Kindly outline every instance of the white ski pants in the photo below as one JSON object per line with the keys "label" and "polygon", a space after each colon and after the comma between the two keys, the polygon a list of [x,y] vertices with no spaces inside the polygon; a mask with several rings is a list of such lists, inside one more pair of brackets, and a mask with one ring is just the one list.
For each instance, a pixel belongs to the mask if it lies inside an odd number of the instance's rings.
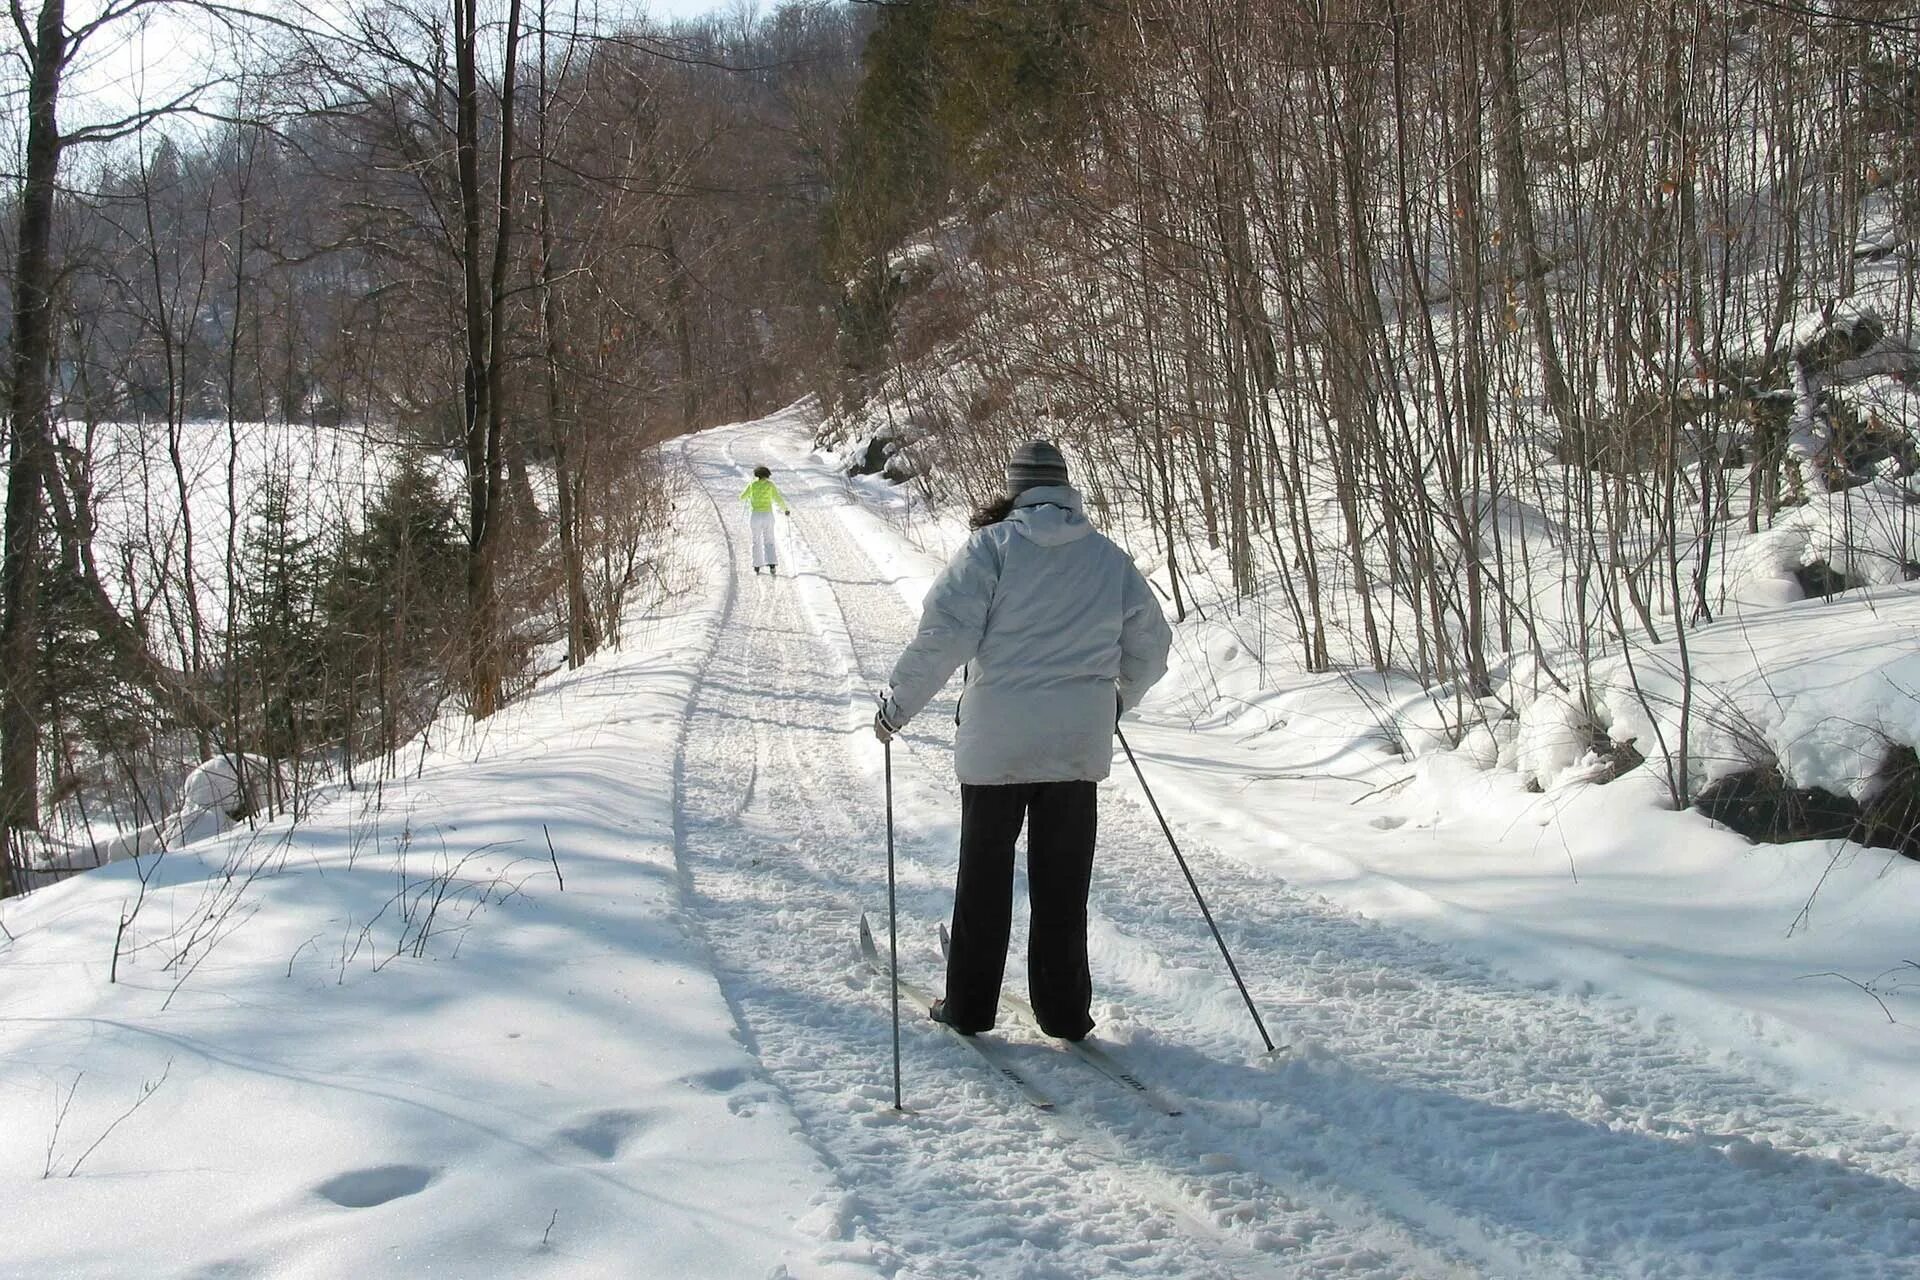
{"label": "white ski pants", "polygon": [[775,512],[751,512],[750,523],[752,543],[752,565],[757,569],[777,564]]}

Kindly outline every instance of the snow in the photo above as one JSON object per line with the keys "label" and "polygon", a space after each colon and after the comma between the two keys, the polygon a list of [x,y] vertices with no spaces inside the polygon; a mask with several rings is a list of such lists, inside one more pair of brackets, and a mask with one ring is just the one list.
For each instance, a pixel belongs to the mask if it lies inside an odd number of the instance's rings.
{"label": "snow", "polygon": [[120,831],[96,847],[95,864],[148,855],[196,843],[230,830],[246,817],[270,812],[284,792],[284,779],[275,779],[272,762],[251,753],[216,756],[194,767],[181,784],[178,807],[162,819],[130,830]]}
{"label": "snow", "polygon": [[333,536],[355,527],[392,473],[401,449],[413,449],[450,492],[458,490],[459,467],[444,455],[366,429],[282,423],[195,421],[175,425],[129,422],[67,427],[68,441],[91,456],[96,517],[95,550],[112,589],[126,602],[152,606],[154,593],[168,587],[167,622],[178,643],[190,626],[171,615],[181,606],[171,602],[190,562],[201,626],[213,635],[224,622],[230,572],[241,568],[233,552],[245,553],[247,532],[268,482],[287,484],[296,536]]}
{"label": "snow", "polygon": [[[1890,745],[1920,741],[1920,587],[1905,585],[1743,614],[1690,634],[1687,659],[1696,682],[1689,737],[1695,791],[1735,772],[1774,765],[1798,784],[1867,799]],[[1629,691],[1622,663],[1610,663],[1601,677],[1601,718],[1611,738],[1650,747],[1658,735],[1678,743],[1681,661],[1672,645],[1640,663],[1639,693]]]}
{"label": "snow", "polygon": [[1784,513],[1771,528],[1740,542],[1726,576],[1723,599],[1737,606],[1780,604],[1805,596],[1794,577],[1796,570],[1821,563],[1856,583],[1885,586],[1908,580],[1909,553],[1915,532],[1912,506],[1899,485],[1878,480],[1838,493],[1814,493],[1806,504]]}
{"label": "snow", "polygon": [[[299,827],[274,822],[82,875],[5,907],[0,963],[12,978],[0,996],[0,1185],[6,1188],[10,1240],[0,1274],[23,1276],[153,1274],[320,1276],[388,1274],[401,1265],[452,1274],[661,1275],[844,1277],[874,1274],[854,1248],[824,1237],[827,1175],[742,1039],[698,932],[681,909],[672,779],[679,728],[717,622],[714,592],[695,589],[679,605],[635,623],[638,642],[428,753],[418,776],[322,801]],[[109,984],[117,923],[140,896],[140,874],[150,880]],[[109,1126],[155,1082],[150,1099],[109,1132]]]}
{"label": "snow", "polygon": [[[1752,846],[1695,814],[1670,812],[1655,769],[1596,785],[1579,708],[1536,698],[1525,717],[1470,727],[1408,681],[1290,672],[1279,632],[1225,612],[1182,626],[1174,673],[1125,728],[1268,1023],[1289,1052],[1267,1058],[1125,766],[1105,788],[1090,930],[1101,1041],[1188,1114],[1169,1120],[1011,1020],[991,1040],[1060,1106],[1043,1117],[909,1007],[901,1031],[907,1111],[893,1110],[887,994],[852,946],[859,913],[885,918],[888,858],[882,756],[864,726],[929,580],[963,524],[875,480],[849,481],[810,451],[811,415],[799,410],[688,439],[679,509],[682,595],[629,620],[625,644],[478,726],[440,725],[401,780],[321,797],[298,826],[267,821],[84,874],[0,910],[0,1191],[11,1209],[4,1275],[393,1274],[758,1277],[1834,1277],[1910,1275],[1920,1250],[1920,983],[1907,979],[1917,864],[1849,845]],[[1875,715],[1890,734],[1910,715],[1873,678],[1908,681],[1915,589],[1891,585],[1866,600],[1775,602],[1690,634],[1703,680],[1806,768],[1858,769],[1814,731],[1825,717]],[[957,808],[949,696],[897,741],[890,761],[903,964],[937,987],[935,927],[949,908]],[[734,497],[753,463],[768,462],[794,505],[777,580],[750,574]],[[1628,727],[1632,709],[1602,700],[1611,733]],[[1763,669],[1784,711],[1762,719]]]}

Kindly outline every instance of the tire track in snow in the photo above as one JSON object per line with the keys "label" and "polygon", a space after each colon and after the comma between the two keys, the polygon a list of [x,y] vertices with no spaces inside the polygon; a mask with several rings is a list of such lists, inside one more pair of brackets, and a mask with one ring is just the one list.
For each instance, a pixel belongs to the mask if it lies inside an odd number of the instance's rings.
{"label": "tire track in snow", "polygon": [[[1920,1150],[1912,1136],[1778,1092],[1617,1005],[1528,989],[1442,947],[1353,916],[1183,836],[1263,1008],[1318,1051],[1276,1072],[1245,1065],[1246,1018],[1191,910],[1168,887],[1171,872],[1158,829],[1132,797],[1130,781],[1116,788],[1130,803],[1105,805],[1094,901],[1096,988],[1121,1000],[1102,1017],[1156,1081],[1181,1080],[1228,1153],[1265,1181],[1365,1215],[1386,1211],[1471,1254],[1492,1274],[1823,1276],[1913,1275],[1920,1250]],[[879,684],[914,618],[828,507],[797,516],[831,589],[848,649],[841,660],[866,687]],[[902,849],[917,870],[911,914],[935,920],[944,914],[952,841],[909,837]],[[917,720],[913,736],[939,743],[914,764],[938,757],[951,737],[950,702]],[[816,469],[806,489],[823,504],[845,501],[844,486]],[[950,810],[948,779],[918,787]]]}
{"label": "tire track in snow", "polygon": [[[1118,1144],[1104,1128],[1057,1125],[1008,1108],[999,1085],[922,1021],[910,1021],[904,1037],[915,1110],[904,1117],[891,1111],[885,1006],[880,989],[851,953],[856,906],[883,899],[884,861],[872,804],[848,804],[847,792],[866,787],[846,756],[844,670],[802,617],[789,580],[749,581],[723,627],[684,742],[681,805],[688,902],[712,948],[722,980],[767,1068],[847,1190],[827,1215],[831,1233],[912,1275],[1069,1276],[1127,1272],[1164,1277],[1447,1274],[1386,1230],[1342,1228],[1315,1207],[1289,1204],[1230,1168],[1205,1169],[1199,1158],[1168,1174]],[[1033,1044],[1020,1050],[1064,1092],[1105,1088],[1049,1047]],[[746,764],[770,734],[785,765],[760,777],[766,807],[738,803]],[[924,877],[903,895],[924,921],[933,919],[945,888]],[[1139,1123],[1135,1102],[1117,1095],[1096,1104]],[[711,486],[729,474],[726,465],[695,463]],[[1258,1229],[1234,1228],[1234,1219],[1258,1218]]]}

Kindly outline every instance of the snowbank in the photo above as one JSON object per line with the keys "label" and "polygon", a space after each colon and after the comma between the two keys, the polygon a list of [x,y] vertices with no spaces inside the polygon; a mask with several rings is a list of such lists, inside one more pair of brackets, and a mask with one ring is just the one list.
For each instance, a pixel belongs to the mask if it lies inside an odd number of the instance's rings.
{"label": "snowbank", "polygon": [[246,753],[214,757],[193,768],[181,785],[178,809],[156,822],[94,842],[97,865],[177,849],[222,834],[246,818],[262,813],[286,794],[284,780],[275,777],[272,763],[262,756]]}
{"label": "snowbank", "polygon": [[1676,642],[1605,659],[1593,667],[1591,712],[1576,694],[1551,691],[1529,680],[1515,681],[1511,688],[1520,723],[1505,761],[1534,784],[1551,790],[1569,769],[1586,766],[1597,733],[1615,743],[1633,744],[1657,772],[1682,746],[1683,693],[1686,718],[1687,792],[1692,795],[1734,774],[1775,767],[1792,784],[1867,799],[1892,746],[1920,746],[1920,585],[1902,585],[1744,612],[1688,633],[1685,658]]}
{"label": "snowbank", "polygon": [[427,1270],[451,1275],[872,1277],[866,1246],[842,1240],[830,1178],[742,1039],[703,946],[682,921],[673,800],[678,731],[712,641],[728,574],[722,566],[691,565],[681,575],[693,593],[669,611],[627,620],[633,648],[556,679],[479,727],[441,726],[417,776],[319,798],[306,821],[231,828],[208,839],[197,823],[224,824],[243,792],[235,769],[216,763],[197,772],[170,852],[110,866],[0,906],[0,966],[25,980],[0,984],[0,1191],[9,1206],[6,1275],[106,1277],[129,1272],[336,1277]]}
{"label": "snowbank", "polygon": [[[1758,847],[1696,813],[1670,810],[1660,741],[1678,745],[1678,648],[1645,644],[1632,654],[1643,697],[1618,653],[1595,662],[1591,705],[1575,686],[1560,689],[1530,660],[1515,661],[1496,696],[1480,704],[1390,673],[1301,671],[1298,639],[1275,591],[1251,603],[1233,600],[1218,565],[1186,565],[1190,620],[1177,629],[1171,673],[1126,727],[1159,798],[1184,834],[1354,910],[1458,947],[1527,981],[1626,1000],[1652,1018],[1675,1019],[1703,1042],[1836,1104],[1912,1126],[1920,1117],[1920,973],[1911,969],[1920,862],[1838,840]],[[1880,584],[1898,579],[1891,554],[1874,555],[1859,532],[1865,511],[1885,518],[1892,509],[1861,490],[1818,499],[1728,556],[1749,567],[1740,603],[1719,622],[1687,633],[1695,691],[1689,733],[1692,786],[1774,760],[1795,782],[1863,796],[1891,742],[1920,743],[1920,583],[1878,586],[1825,600],[1801,600],[1791,572],[1806,557],[1834,558],[1841,542],[1859,549],[1844,570]],[[911,603],[964,532],[957,512],[921,512],[911,494],[862,488],[868,506],[845,515]],[[1151,531],[1119,527],[1114,533],[1156,571]],[[1631,742],[1647,758],[1638,768],[1618,744]],[[1123,767],[1113,788],[1132,793]]]}
{"label": "snowbank", "polygon": [[1808,595],[1804,570],[1822,569],[1828,582],[1838,587],[1885,586],[1909,581],[1920,568],[1913,563],[1917,530],[1913,505],[1906,500],[1904,487],[1882,479],[1841,492],[1812,494],[1807,503],[1783,514],[1771,528],[1741,540],[1729,558],[1721,604],[1738,609],[1763,608],[1802,599]]}

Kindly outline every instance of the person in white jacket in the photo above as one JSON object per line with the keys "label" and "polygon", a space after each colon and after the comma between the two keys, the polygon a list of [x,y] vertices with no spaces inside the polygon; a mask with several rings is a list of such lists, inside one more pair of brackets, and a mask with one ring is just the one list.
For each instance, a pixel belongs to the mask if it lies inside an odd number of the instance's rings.
{"label": "person in white jacket", "polygon": [[1010,933],[1015,845],[1024,821],[1027,828],[1031,926],[1028,960],[1030,1001],[1045,1033],[1076,1041],[1093,1029],[1085,917],[1097,828],[1097,784],[1111,772],[1114,725],[1165,673],[1172,635],[1151,588],[1127,554],[1090,525],[1059,450],[1038,439],[1018,448],[1008,462],[1008,496],[975,514],[975,530],[926,595],[918,632],[899,658],[874,720],[875,735],[885,743],[927,705],[958,669],[967,669],[957,716],[956,767],[962,795],[960,849],[945,997],[928,1010],[931,1017],[969,1035],[994,1026]]}

